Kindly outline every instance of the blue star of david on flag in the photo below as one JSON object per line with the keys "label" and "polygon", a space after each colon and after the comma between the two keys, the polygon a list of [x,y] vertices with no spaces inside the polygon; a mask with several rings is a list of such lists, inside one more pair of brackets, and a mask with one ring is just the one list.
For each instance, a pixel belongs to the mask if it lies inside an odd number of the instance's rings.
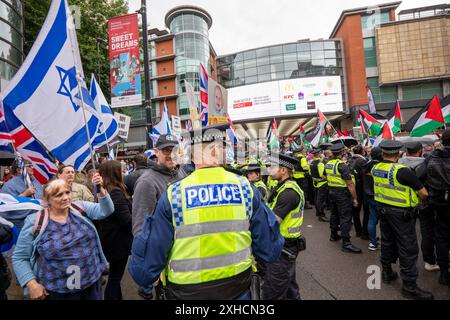
{"label": "blue star of david on flag", "polygon": [[[67,70],[61,67],[55,66],[58,71],[61,83],[57,93],[61,95],[69,97],[75,111],[76,113],[81,106],[74,102],[73,98],[72,91],[78,87],[78,83],[76,77],[76,69],[77,68],[73,67]],[[75,98],[79,100],[80,96],[78,90],[75,95]]]}

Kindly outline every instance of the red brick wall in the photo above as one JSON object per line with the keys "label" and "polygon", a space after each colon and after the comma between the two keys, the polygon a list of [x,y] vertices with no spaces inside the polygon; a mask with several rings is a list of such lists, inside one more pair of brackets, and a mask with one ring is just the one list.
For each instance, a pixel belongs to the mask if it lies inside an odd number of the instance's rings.
{"label": "red brick wall", "polygon": [[156,49],[155,47],[157,57],[163,56],[170,55],[174,53],[173,46],[173,39],[169,39],[164,41],[158,42],[156,42]]}
{"label": "red brick wall", "polygon": [[353,15],[351,16],[347,16],[336,33],[335,38],[342,38],[344,43],[344,52],[347,76],[348,92],[349,106],[352,107],[356,105],[368,104],[368,101],[365,87],[366,85],[366,77],[364,57],[363,40],[362,36],[361,15]]}
{"label": "red brick wall", "polygon": [[169,61],[165,61],[157,62],[157,75],[160,76],[173,74],[175,73],[174,60],[167,60]]}

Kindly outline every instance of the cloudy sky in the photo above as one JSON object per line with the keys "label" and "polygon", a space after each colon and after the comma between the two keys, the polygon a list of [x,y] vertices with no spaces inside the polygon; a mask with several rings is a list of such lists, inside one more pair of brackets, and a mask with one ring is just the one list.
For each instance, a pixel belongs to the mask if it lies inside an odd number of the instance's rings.
{"label": "cloudy sky", "polygon": [[[210,30],[210,40],[218,55],[226,54],[267,45],[294,41],[307,38],[313,39],[328,38],[334,26],[343,10],[389,2],[386,0],[256,0],[147,0],[149,26],[164,29],[164,16],[172,7],[188,4],[202,7],[210,13],[213,19],[213,24]],[[397,11],[418,7],[444,3],[446,0],[404,0]],[[140,8],[141,0],[129,0],[130,13]]]}

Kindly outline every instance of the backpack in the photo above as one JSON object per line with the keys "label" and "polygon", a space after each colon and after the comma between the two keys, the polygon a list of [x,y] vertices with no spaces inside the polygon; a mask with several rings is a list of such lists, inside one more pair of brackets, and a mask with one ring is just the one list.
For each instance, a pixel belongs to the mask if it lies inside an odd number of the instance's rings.
{"label": "backpack", "polygon": [[[37,214],[37,215],[33,229],[33,235],[35,239],[42,231],[42,226],[47,224],[49,216],[48,209],[48,208],[43,209],[45,210],[40,210]],[[80,206],[75,204],[76,203],[71,203],[70,209],[75,212],[75,213],[84,217],[87,217],[87,214],[83,207]]]}

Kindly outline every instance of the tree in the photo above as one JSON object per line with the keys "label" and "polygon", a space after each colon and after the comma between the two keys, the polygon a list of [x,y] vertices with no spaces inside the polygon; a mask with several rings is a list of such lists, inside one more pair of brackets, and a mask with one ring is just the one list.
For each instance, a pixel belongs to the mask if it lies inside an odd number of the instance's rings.
{"label": "tree", "polygon": [[[110,1],[102,0],[70,0],[69,5],[79,7],[80,19],[80,26],[77,30],[77,35],[85,77],[89,82],[91,73],[95,74],[100,85],[107,99],[110,99],[110,85],[109,72],[110,74],[108,43],[108,19],[112,17],[127,14],[128,10],[128,5],[126,0],[114,0]],[[45,20],[50,6],[51,0],[26,0],[24,4],[24,53],[28,54]]]}

